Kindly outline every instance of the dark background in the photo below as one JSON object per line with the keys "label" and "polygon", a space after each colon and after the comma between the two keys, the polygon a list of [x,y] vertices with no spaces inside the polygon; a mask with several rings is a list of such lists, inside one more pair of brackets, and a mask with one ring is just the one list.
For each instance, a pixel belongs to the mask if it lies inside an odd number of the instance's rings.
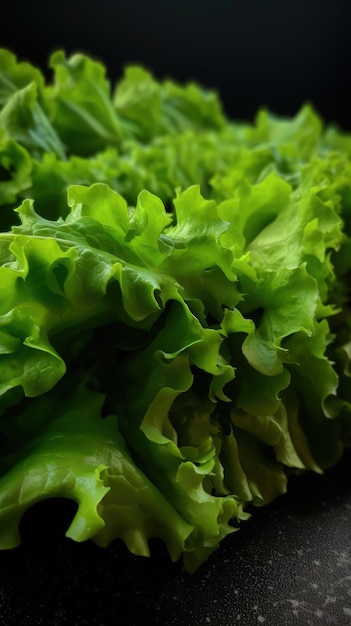
{"label": "dark background", "polygon": [[6,12],[1,14],[0,33],[0,46],[10,48],[20,56],[45,68],[51,51],[62,47],[68,54],[78,51],[86,52],[105,63],[112,83],[120,76],[126,63],[140,63],[152,71],[159,78],[169,77],[181,81],[192,79],[219,92],[226,112],[233,118],[251,120],[261,105],[280,115],[294,115],[305,101],[312,103],[326,122],[337,122],[344,130],[351,130],[351,95],[350,64],[351,60],[350,5],[349,0],[245,0],[158,0],[154,1],[130,0],[65,0],[46,2],[38,0],[6,2]]}

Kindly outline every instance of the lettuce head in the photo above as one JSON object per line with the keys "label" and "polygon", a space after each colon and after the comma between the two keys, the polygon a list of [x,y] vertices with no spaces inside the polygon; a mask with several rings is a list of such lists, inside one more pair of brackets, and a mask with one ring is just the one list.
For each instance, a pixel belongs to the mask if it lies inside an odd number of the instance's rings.
{"label": "lettuce head", "polygon": [[286,492],[291,474],[320,473],[338,461],[351,441],[351,137],[336,127],[326,127],[316,111],[304,104],[293,118],[280,118],[262,108],[253,122],[236,122],[225,115],[218,95],[194,83],[182,86],[170,80],[159,81],[143,67],[131,66],[113,87],[102,64],[79,52],[68,58],[63,51],[54,52],[49,61],[51,77],[3,48],[0,59],[0,549],[11,549],[21,542],[19,527],[24,511],[44,498],[65,497],[78,503],[66,536],[76,541],[92,540],[104,547],[119,538],[133,554],[148,556],[150,538],[162,539],[172,560],[182,559],[187,570],[194,571],[254,510]]}

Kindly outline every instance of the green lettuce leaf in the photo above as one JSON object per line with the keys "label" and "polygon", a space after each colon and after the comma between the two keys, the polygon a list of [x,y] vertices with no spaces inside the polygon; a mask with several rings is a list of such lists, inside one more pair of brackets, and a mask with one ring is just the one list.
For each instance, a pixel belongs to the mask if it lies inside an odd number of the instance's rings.
{"label": "green lettuce leaf", "polygon": [[[0,520],[2,549],[14,547],[20,542],[19,525],[23,513],[36,502],[49,497],[64,497],[77,502],[77,510],[66,533],[67,537],[80,542],[91,538],[100,545],[107,545],[113,539],[122,539],[132,553],[144,556],[149,555],[148,540],[155,536],[162,538],[167,546],[172,559],[176,560],[184,550],[197,551],[191,539],[193,528],[183,520],[136,465],[119,430],[117,416],[100,417],[104,396],[87,388],[86,381],[72,378],[69,384],[66,380],[51,393],[44,395],[27,405],[19,417],[7,423],[3,433],[15,451],[11,469],[1,478]],[[2,467],[6,467],[10,454],[2,455]],[[17,432],[22,433],[22,441],[18,441]]]}
{"label": "green lettuce leaf", "polygon": [[123,131],[118,116],[111,99],[111,87],[102,64],[84,55],[79,53],[67,58],[63,51],[59,50],[51,55],[49,64],[54,73],[54,83],[45,91],[52,111],[53,126],[60,137],[68,152],[81,155],[93,154],[108,146],[118,146],[123,136]]}
{"label": "green lettuce leaf", "polygon": [[159,80],[145,67],[129,66],[113,85],[104,64],[78,51],[70,57],[58,49],[48,61],[53,74],[49,82],[39,69],[0,49],[0,390],[0,548],[11,548],[20,542],[20,521],[26,509],[44,498],[67,497],[78,505],[67,535],[77,541],[93,540],[102,547],[121,538],[131,552],[148,557],[150,538],[162,539],[172,560],[182,559],[187,570],[194,571],[254,510],[286,492],[291,474],[320,473],[338,461],[351,441],[351,163],[350,137],[335,126],[325,127],[318,113],[307,103],[291,118],[283,118],[261,108],[252,123],[227,119],[217,94],[191,82],[183,86],[169,79]]}

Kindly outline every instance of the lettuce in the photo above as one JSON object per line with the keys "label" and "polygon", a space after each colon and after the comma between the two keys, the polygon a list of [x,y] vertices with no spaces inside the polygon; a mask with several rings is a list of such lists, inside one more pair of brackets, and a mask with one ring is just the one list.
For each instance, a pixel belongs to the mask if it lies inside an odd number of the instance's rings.
{"label": "lettuce", "polygon": [[187,570],[193,571],[259,507],[286,492],[291,474],[320,473],[337,462],[351,442],[351,318],[349,281],[351,269],[351,181],[350,138],[336,127],[326,127],[311,106],[304,105],[294,118],[281,119],[262,109],[253,123],[235,122],[225,116],[218,96],[195,84],[181,86],[169,80],[158,81],[144,68],[132,65],[113,89],[102,64],[80,52],[69,58],[60,50],[50,57],[51,82],[29,63],[23,63],[7,50],[0,50],[0,276],[2,296],[0,304],[0,549],[8,549],[20,544],[20,524],[24,511],[44,498],[67,497],[78,505],[66,535],[77,542],[91,539],[103,547],[120,538],[132,553],[148,557],[150,538],[162,539],[172,560],[182,559]]}

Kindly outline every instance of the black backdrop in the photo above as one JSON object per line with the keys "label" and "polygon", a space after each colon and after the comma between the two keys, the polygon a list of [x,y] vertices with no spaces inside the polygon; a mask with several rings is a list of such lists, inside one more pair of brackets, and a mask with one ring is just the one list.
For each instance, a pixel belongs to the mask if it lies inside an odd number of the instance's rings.
{"label": "black backdrop", "polygon": [[317,108],[324,120],[336,122],[346,130],[351,130],[351,71],[350,2],[346,0],[160,0],[65,0],[46,2],[39,0],[11,0],[1,12],[0,31],[0,46],[10,48],[20,56],[45,68],[49,55],[54,49],[61,48],[68,52],[85,51],[105,63],[112,82],[119,77],[126,63],[139,62],[160,78],[172,77],[181,81],[192,79],[219,92],[227,113],[235,119],[252,119],[260,106],[266,106],[273,112],[283,115],[294,115],[303,102],[309,101]]}

